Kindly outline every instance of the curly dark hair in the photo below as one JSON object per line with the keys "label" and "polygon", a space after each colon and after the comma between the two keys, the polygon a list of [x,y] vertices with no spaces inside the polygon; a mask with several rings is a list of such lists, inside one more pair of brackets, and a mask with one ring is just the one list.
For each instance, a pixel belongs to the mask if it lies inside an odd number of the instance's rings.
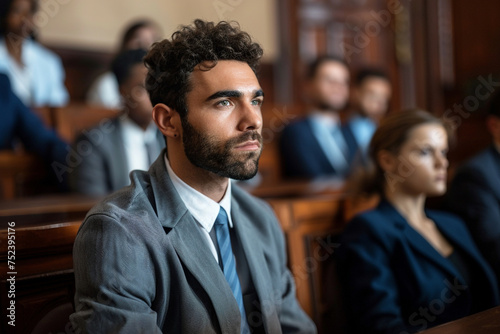
{"label": "curly dark hair", "polygon": [[209,70],[215,66],[218,60],[234,60],[246,62],[256,74],[259,60],[264,52],[258,43],[253,42],[249,34],[240,30],[239,25],[224,21],[216,23],[196,19],[193,25],[185,26],[173,34],[171,40],[165,40],[155,43],[144,59],[144,63],[148,69],[148,74],[146,80],[146,88],[149,94],[153,106],[159,103],[164,103],[178,112],[183,119],[187,114],[187,108],[185,98],[187,93],[191,90],[189,76],[197,65],[203,62],[202,70]]}

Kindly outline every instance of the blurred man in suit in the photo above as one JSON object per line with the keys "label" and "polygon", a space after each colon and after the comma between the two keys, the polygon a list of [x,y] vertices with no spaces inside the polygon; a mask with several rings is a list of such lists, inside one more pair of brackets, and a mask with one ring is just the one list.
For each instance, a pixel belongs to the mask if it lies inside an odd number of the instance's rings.
{"label": "blurred man in suit", "polygon": [[350,74],[346,65],[340,58],[325,56],[316,60],[310,67],[308,75],[307,86],[312,109],[308,116],[287,126],[284,130],[280,142],[280,148],[283,170],[285,177],[296,178],[312,178],[328,176],[345,177],[349,172],[351,162],[357,149],[354,138],[347,128],[342,126],[339,112],[345,109],[349,96],[349,86]]}
{"label": "blurred man in suit", "polygon": [[448,203],[450,208],[465,220],[477,244],[484,256],[496,273],[500,286],[500,94],[498,93],[492,98],[486,122],[488,128],[493,138],[492,145],[471,159],[457,170],[448,193]]}
{"label": "blurred man in suit", "polygon": [[365,68],[361,70],[356,77],[353,94],[356,111],[348,120],[347,125],[355,139],[361,155],[361,158],[366,159],[367,152],[370,141],[380,121],[385,115],[388,109],[389,103],[391,97],[392,89],[391,84],[386,74],[378,70]]}
{"label": "blurred man in suit", "polygon": [[75,302],[76,312],[71,318],[75,331],[94,333],[316,333],[315,326],[300,307],[296,299],[294,281],[287,267],[284,239],[279,225],[270,207],[231,183],[230,179],[244,180],[255,176],[262,147],[262,109],[263,93],[255,74],[262,50],[246,33],[226,22],[215,23],[196,20],[192,26],[183,26],[171,39],[156,43],[144,59],[149,71],[146,84],[154,108],[152,117],[167,140],[167,147],[147,172],[135,171],[131,173],[132,184],[109,197],[90,211],[75,240],[74,261],[76,288]]}
{"label": "blurred man in suit", "polygon": [[89,195],[104,195],[109,193],[129,184],[129,172],[137,169],[146,171],[165,146],[165,142],[163,136],[152,120],[152,106],[145,88],[145,81],[147,70],[142,61],[147,52],[139,48],[138,50],[123,51],[113,62],[112,67],[119,84],[120,91],[124,104],[124,109],[122,115],[115,119],[103,122],[98,126],[85,132],[75,141],[75,151],[82,151],[81,147],[85,147],[81,161],[70,174],[71,185],[75,191]]}

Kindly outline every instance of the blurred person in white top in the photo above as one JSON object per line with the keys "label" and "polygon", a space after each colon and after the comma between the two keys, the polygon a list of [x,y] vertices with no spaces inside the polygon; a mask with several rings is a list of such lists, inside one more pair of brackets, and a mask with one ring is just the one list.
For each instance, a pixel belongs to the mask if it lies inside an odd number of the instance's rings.
{"label": "blurred person in white top", "polygon": [[[87,103],[95,106],[99,106],[112,109],[119,109],[123,106],[118,84],[115,76],[110,69],[97,77],[89,89],[86,99]],[[126,28],[121,41],[118,53],[119,54],[127,50],[143,49],[147,51],[153,43],[159,40],[161,36],[160,29],[154,22],[147,20],[140,20],[132,23]]]}
{"label": "blurred person in white top", "polygon": [[0,71],[8,75],[14,92],[26,105],[34,107],[47,106],[62,106],[68,102],[68,94],[64,84],[65,73],[60,58],[35,40],[36,28],[33,18],[38,9],[38,0],[1,0],[0,5]]}

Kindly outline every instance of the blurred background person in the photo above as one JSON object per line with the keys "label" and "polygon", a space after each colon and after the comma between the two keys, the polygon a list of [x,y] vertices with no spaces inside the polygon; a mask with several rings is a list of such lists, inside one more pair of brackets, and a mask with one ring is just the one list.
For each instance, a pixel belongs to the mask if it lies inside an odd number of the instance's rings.
{"label": "blurred background person", "polygon": [[345,109],[349,98],[349,86],[350,74],[346,65],[340,58],[325,56],[318,59],[310,65],[307,80],[307,90],[311,105],[311,109],[308,116],[285,127],[280,140],[280,148],[283,170],[285,177],[302,178],[312,178],[329,176],[344,177],[348,174],[351,161],[356,150],[356,146],[352,135],[346,138],[346,128],[341,125],[340,112]]}
{"label": "blurred background person", "polygon": [[458,168],[451,183],[447,198],[447,203],[450,209],[462,217],[465,221],[483,255],[490,264],[496,273],[497,278],[500,286],[500,95],[498,91],[491,100],[488,115],[486,121],[487,127],[493,139],[492,145],[475,156]]}
{"label": "blurred background person", "polygon": [[8,75],[14,92],[26,105],[34,107],[45,106],[62,106],[68,102],[68,94],[64,84],[65,74],[59,57],[34,40],[36,32],[33,17],[37,11],[38,5],[37,0],[1,0],[0,5],[0,71]]}
{"label": "blurred background person", "polygon": [[366,158],[368,147],[371,139],[380,121],[387,113],[392,92],[392,88],[389,79],[385,73],[379,70],[366,68],[359,71],[355,81],[355,85],[353,89],[353,97],[355,110],[353,114],[349,119],[347,124],[355,139],[361,155],[363,159]]}
{"label": "blurred background person", "polygon": [[83,157],[82,161],[70,175],[71,185],[74,190],[88,195],[104,195],[119,189],[130,183],[128,175],[131,170],[148,170],[150,165],[157,157],[165,146],[165,139],[152,120],[152,106],[145,85],[147,70],[142,61],[147,52],[142,49],[124,51],[113,61],[112,68],[119,86],[120,93],[124,104],[122,115],[85,132],[76,140],[75,147],[84,141],[86,145],[90,145],[89,154]]}
{"label": "blurred background person", "polygon": [[[153,43],[159,40],[161,35],[159,27],[153,22],[148,20],[140,20],[129,25],[125,30],[122,37],[118,54],[128,50],[143,49],[148,50]],[[122,107],[121,98],[117,81],[115,76],[111,70],[100,75],[91,86],[87,94],[87,103],[97,106],[113,109],[118,109]]]}
{"label": "blurred background person", "polygon": [[[64,164],[69,145],[62,140],[58,136],[54,131],[50,130],[43,124],[42,120],[20,101],[19,99],[13,92],[7,75],[0,73],[0,150],[13,150],[18,149],[17,145],[22,144],[24,149],[29,152],[37,155],[43,159],[47,166],[51,166],[56,162]],[[66,178],[61,178],[59,181],[58,189],[67,190]]]}
{"label": "blurred background person", "polygon": [[340,239],[340,246],[336,252],[338,263],[338,273],[341,283],[348,323],[353,333],[413,333],[481,311],[499,304],[499,294],[494,273],[477,248],[465,224],[457,217],[448,213],[424,209],[427,196],[443,195],[446,189],[448,138],[447,132],[441,120],[424,111],[410,110],[394,114],[383,120],[373,137],[370,146],[370,157],[375,165],[372,173],[358,183],[364,192],[378,194],[381,198],[378,207],[357,216],[348,224]]}

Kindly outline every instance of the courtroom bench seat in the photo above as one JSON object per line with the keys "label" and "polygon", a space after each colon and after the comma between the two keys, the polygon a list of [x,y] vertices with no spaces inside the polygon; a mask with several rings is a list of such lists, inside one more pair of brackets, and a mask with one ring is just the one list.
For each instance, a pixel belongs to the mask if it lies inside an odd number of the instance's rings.
{"label": "courtroom bench seat", "polygon": [[[2,310],[1,314],[3,319],[7,319],[9,312],[7,308],[11,300],[15,300],[16,327],[9,326],[6,321],[1,321],[1,333],[25,333],[30,334],[39,329],[50,329],[53,333],[64,332],[69,328],[69,318],[62,318],[53,314],[67,314],[73,308],[74,282],[72,255],[73,243],[81,221],[67,223],[45,224],[27,227],[13,227],[0,230],[0,287]],[[15,252],[8,252],[8,237],[15,235]],[[15,298],[8,298],[8,292],[15,292]],[[15,284],[12,286],[12,277],[15,277]]]}

